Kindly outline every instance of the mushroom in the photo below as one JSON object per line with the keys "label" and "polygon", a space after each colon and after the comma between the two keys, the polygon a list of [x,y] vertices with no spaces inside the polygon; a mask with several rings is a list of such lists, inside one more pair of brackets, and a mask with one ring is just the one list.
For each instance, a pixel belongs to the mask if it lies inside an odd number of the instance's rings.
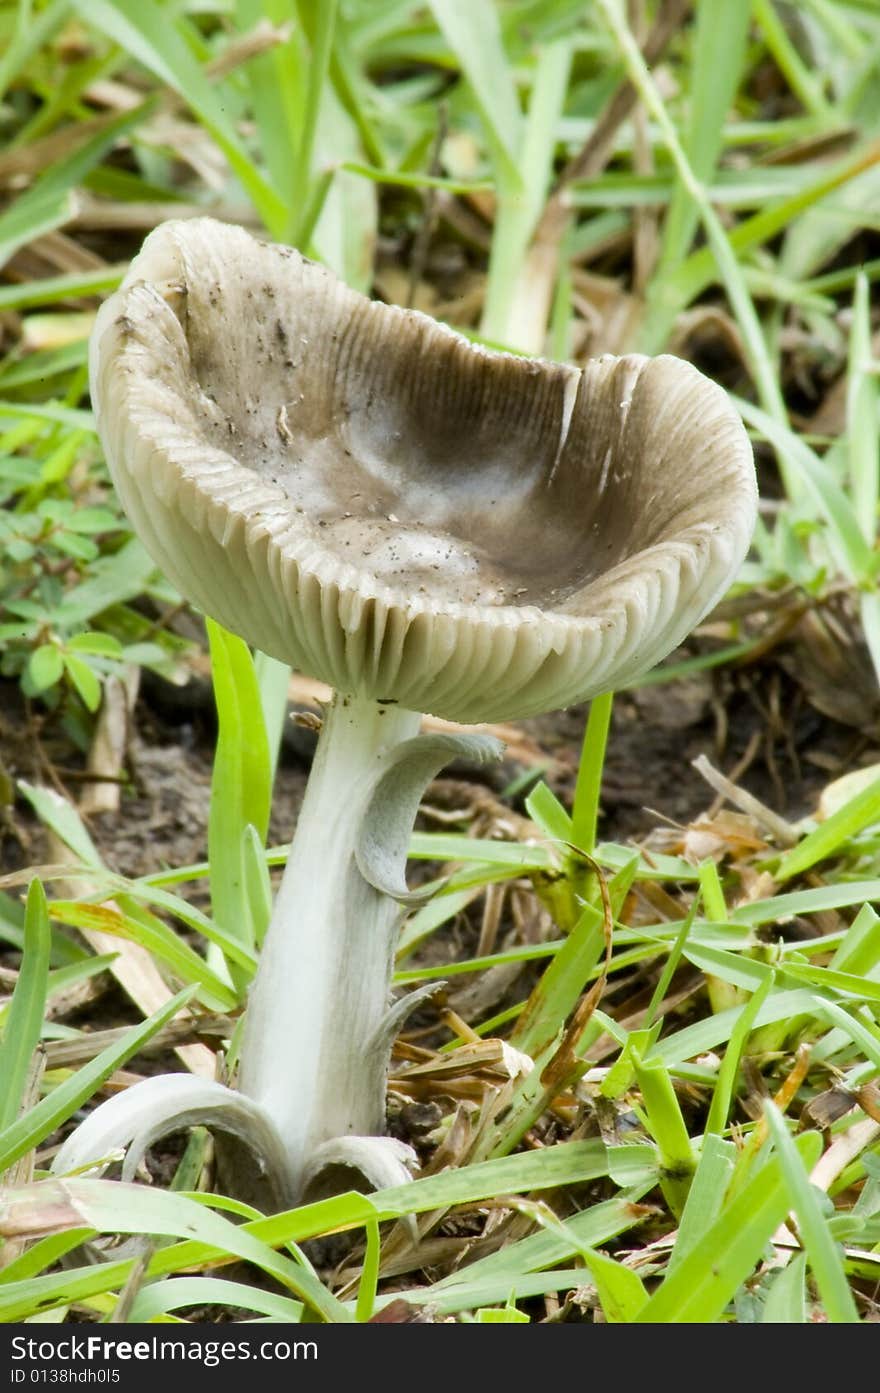
{"label": "mushroom", "polygon": [[[723,391],[688,364],[669,356],[601,358],[579,368],[486,350],[420,313],[371,302],[292,249],[258,241],[239,228],[201,219],[165,223],[149,236],[120,288],[99,312],[91,347],[92,399],[112,476],[131,523],[159,566],[187,599],[258,648],[330,684],[337,694],[326,712],[310,779],[247,1011],[236,1095],[205,1097],[202,1117],[244,1136],[258,1111],[256,1152],[264,1169],[286,1157],[276,1195],[295,1200],[329,1167],[350,1167],[377,1184],[401,1176],[401,1146],[381,1137],[390,1041],[418,993],[388,1009],[399,906],[412,900],[404,875],[407,842],[424,785],[462,747],[474,758],[491,758],[499,749],[487,736],[418,736],[421,711],[464,723],[516,718],[568,705],[634,680],[670,652],[723,595],[747,552],[756,514],[755,474],[747,434]],[[171,1094],[155,1078],[128,1090],[109,1124],[99,1108],[60,1150],[57,1171],[173,1126]],[[186,1118],[198,1113],[195,1080],[186,1089]]]}

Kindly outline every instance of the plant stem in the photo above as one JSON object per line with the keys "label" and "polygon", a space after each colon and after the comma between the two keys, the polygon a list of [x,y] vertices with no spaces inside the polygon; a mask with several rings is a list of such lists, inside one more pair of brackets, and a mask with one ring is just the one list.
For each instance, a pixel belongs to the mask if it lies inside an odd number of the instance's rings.
{"label": "plant stem", "polygon": [[241,1051],[240,1090],[263,1105],[275,1124],[288,1155],[290,1185],[296,1195],[302,1190],[308,1159],[323,1142],[342,1137],[376,1135],[383,1131],[388,1043],[382,1028],[387,1011],[400,908],[366,882],[355,864],[354,847],[375,774],[390,748],[418,733],[420,715],[364,698],[337,695],[327,710],[306,793],[251,994]]}

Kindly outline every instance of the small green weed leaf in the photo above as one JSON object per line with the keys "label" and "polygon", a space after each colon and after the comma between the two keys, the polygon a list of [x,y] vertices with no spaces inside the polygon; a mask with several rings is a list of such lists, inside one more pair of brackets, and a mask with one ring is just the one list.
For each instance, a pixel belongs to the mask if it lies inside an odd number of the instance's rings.
{"label": "small green weed leaf", "polygon": [[39,693],[49,689],[61,680],[64,672],[64,659],[60,650],[55,644],[47,643],[41,645],[32,653],[27,666],[27,674],[34,692]]}
{"label": "small green weed leaf", "polygon": [[118,516],[107,509],[95,507],[83,507],[76,510],[65,519],[65,526],[69,531],[80,532],[87,535],[98,534],[113,531],[118,531],[120,527],[120,520]]}
{"label": "small green weed leaf", "polygon": [[123,654],[123,647],[117,638],[108,633],[89,631],[73,636],[67,640],[65,646],[68,652],[83,653],[110,658],[120,658]]}
{"label": "small green weed leaf", "polygon": [[91,712],[96,712],[100,706],[102,691],[101,684],[97,676],[87,663],[73,654],[67,653],[64,656],[64,668],[86,707]]}
{"label": "small green weed leaf", "polygon": [[87,578],[67,592],[53,614],[59,628],[77,631],[81,630],[100,613],[115,604],[121,604],[142,594],[156,571],[156,566],[139,541],[132,539],[116,552],[100,558],[90,569]]}

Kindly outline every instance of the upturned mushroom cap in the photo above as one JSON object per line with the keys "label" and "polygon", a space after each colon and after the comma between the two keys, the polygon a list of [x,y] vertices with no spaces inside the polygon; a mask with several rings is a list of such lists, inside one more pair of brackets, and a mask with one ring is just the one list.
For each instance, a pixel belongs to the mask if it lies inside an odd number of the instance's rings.
{"label": "upturned mushroom cap", "polygon": [[112,476],[133,525],[158,564],[185,597],[260,649],[338,688],[465,722],[519,717],[566,705],[634,680],[668,654],[725,593],[746,554],[756,515],[756,488],[751,449],[742,424],[722,390],[676,357],[603,357],[580,369],[484,350],[422,314],[369,301],[291,249],[259,242],[239,228],[201,219],[166,223],[149,236],[119,291],[102,306],[92,342],[91,391]]}

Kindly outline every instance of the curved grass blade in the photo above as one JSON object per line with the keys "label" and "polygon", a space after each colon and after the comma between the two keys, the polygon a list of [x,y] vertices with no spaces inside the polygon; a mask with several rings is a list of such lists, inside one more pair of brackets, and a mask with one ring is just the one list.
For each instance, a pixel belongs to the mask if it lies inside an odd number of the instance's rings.
{"label": "curved grass blade", "polygon": [[289,1323],[299,1323],[305,1309],[302,1303],[272,1292],[262,1291],[255,1286],[216,1277],[180,1277],[152,1283],[144,1287],[136,1296],[129,1315],[129,1323],[144,1323],[154,1321],[156,1317],[188,1307],[202,1307],[216,1305],[247,1310],[277,1320]]}
{"label": "curved grass blade", "polygon": [[112,1073],[130,1058],[189,1002],[195,993],[195,987],[188,987],[142,1023],[132,1028],[121,1041],[114,1042],[86,1065],[59,1085],[23,1117],[18,1119],[0,1133],[0,1171],[4,1170],[32,1147],[37,1145],[77,1111]]}
{"label": "curved grass blade", "polygon": [[327,1321],[350,1323],[353,1315],[337,1301],[308,1269],[280,1254],[242,1225],[238,1225],[184,1195],[121,1182],[70,1178],[45,1181],[5,1193],[1,1231],[4,1236],[32,1232],[43,1214],[51,1228],[86,1226],[98,1233],[167,1236],[207,1244],[229,1257],[234,1256],[269,1273]]}

